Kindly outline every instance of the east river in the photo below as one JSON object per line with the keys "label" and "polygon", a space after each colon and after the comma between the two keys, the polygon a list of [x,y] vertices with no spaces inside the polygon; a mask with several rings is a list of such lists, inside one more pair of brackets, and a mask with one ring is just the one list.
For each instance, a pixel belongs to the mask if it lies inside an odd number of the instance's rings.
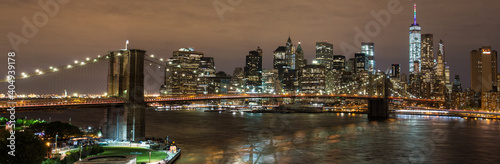
{"label": "east river", "polygon": [[[309,114],[305,113],[291,114],[266,113],[262,114],[242,113],[217,113],[197,111],[159,111],[147,110],[146,115],[146,131],[147,137],[164,137],[168,135],[177,142],[182,151],[182,155],[176,163],[326,163],[478,163],[498,163],[500,159],[500,121],[481,119],[477,120],[454,117],[405,115],[398,115],[383,121],[369,121],[366,115],[359,114],[333,113]],[[104,110],[96,109],[69,109],[52,112],[18,112],[17,117],[22,118],[69,122],[80,127],[91,127],[96,128],[104,124]]]}

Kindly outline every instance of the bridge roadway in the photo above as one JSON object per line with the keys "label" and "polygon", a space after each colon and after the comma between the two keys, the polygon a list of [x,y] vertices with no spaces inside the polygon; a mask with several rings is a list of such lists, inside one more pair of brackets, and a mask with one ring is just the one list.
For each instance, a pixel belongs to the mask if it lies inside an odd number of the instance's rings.
{"label": "bridge roadway", "polygon": [[[121,105],[127,103],[127,100],[123,98],[29,98],[25,99],[15,99],[8,104],[9,100],[0,100],[0,111],[4,111],[15,102],[16,110],[44,109],[67,108],[90,108],[107,107]],[[259,98],[335,98],[358,99],[364,100],[373,99],[380,99],[384,97],[380,96],[376,96],[340,94],[323,95],[313,94],[300,94],[296,95],[290,94],[220,94],[216,95],[201,95],[179,96],[155,97],[145,97],[145,103],[166,102],[189,101],[218,100],[223,99],[236,99]],[[400,97],[389,97],[388,100],[398,101],[421,102],[433,103],[444,102],[439,100],[427,99],[406,98]]]}

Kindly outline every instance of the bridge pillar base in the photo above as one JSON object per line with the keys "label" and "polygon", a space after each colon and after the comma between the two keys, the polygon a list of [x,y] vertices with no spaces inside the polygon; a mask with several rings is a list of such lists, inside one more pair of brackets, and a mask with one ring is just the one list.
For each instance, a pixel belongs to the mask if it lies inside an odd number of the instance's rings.
{"label": "bridge pillar base", "polygon": [[119,141],[138,141],[145,140],[145,105],[139,104],[124,104],[126,105],[114,107],[107,109],[105,114],[106,119],[106,123],[104,131],[105,133],[104,138],[111,139]]}
{"label": "bridge pillar base", "polygon": [[368,118],[377,119],[382,119],[389,118],[388,103],[388,101],[389,100],[380,98],[381,99],[369,99],[368,102]]}

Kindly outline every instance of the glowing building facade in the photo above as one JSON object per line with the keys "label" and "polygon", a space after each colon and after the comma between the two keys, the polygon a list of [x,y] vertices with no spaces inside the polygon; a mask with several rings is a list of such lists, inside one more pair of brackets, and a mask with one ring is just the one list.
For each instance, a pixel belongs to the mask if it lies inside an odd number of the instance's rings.
{"label": "glowing building facade", "polygon": [[374,50],[374,43],[362,43],[361,48],[361,53],[364,53],[366,55],[367,61],[366,65],[368,69],[368,72],[372,74],[375,74],[376,70],[375,67]]}
{"label": "glowing building facade", "polygon": [[418,70],[415,70],[415,66],[414,62],[417,61],[422,64],[421,59],[421,28],[418,23],[417,25],[416,8],[416,4],[414,4],[414,23],[410,26],[409,37],[409,72],[411,73],[420,72],[421,67],[419,63]]}

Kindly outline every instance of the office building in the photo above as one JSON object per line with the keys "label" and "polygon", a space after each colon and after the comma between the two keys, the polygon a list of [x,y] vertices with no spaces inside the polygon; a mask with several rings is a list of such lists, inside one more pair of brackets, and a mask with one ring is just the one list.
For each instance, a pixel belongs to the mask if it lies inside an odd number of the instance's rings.
{"label": "office building", "polygon": [[374,43],[362,43],[361,46],[361,53],[364,53],[366,55],[367,61],[368,72],[371,74],[375,74],[376,72],[376,70],[375,65],[376,67],[374,56]]}
{"label": "office building", "polygon": [[421,42],[422,42],[421,46],[421,50],[420,71],[423,75],[424,82],[430,83],[431,82],[431,78],[433,77],[435,73],[434,69],[433,48],[433,34],[422,34],[421,37]]}
{"label": "office building", "polygon": [[366,55],[367,54],[361,53],[355,53],[355,57],[354,64],[355,65],[354,72],[357,73],[361,73],[367,71],[368,71],[368,64],[367,66],[368,61]]}
{"label": "office building", "polygon": [[325,75],[326,69],[324,66],[320,65],[307,65],[302,69],[300,71],[299,81],[300,89],[300,93],[311,94],[321,94],[325,93]]}
{"label": "office building", "polygon": [[258,93],[262,92],[262,48],[261,50],[258,46],[257,50],[251,51],[250,50],[249,55],[246,56],[246,65],[244,68],[245,75],[246,87],[247,92],[252,93]]}
{"label": "office building", "polygon": [[485,92],[496,91],[497,83],[497,51],[492,50],[491,46],[484,46],[478,50],[474,50],[471,52],[471,56],[470,60],[471,64],[471,89],[476,92]]}
{"label": "office building", "polygon": [[[412,73],[420,72],[421,57],[421,28],[419,24],[417,22],[417,15],[416,4],[414,4],[414,20],[413,25],[412,23],[410,27],[409,38],[409,72]],[[415,68],[415,61],[418,61],[420,64],[418,65],[418,69]]]}
{"label": "office building", "polygon": [[345,56],[341,55],[335,55],[333,58],[333,64],[332,69],[337,72],[343,72],[345,70],[346,60]]}
{"label": "office building", "polygon": [[316,45],[316,60],[317,60],[319,65],[322,65],[326,67],[326,70],[330,70],[332,69],[333,57],[333,44],[325,42],[317,42]]}
{"label": "office building", "polygon": [[392,64],[391,67],[391,72],[390,77],[393,78],[398,78],[399,80],[400,76],[400,64]]}

